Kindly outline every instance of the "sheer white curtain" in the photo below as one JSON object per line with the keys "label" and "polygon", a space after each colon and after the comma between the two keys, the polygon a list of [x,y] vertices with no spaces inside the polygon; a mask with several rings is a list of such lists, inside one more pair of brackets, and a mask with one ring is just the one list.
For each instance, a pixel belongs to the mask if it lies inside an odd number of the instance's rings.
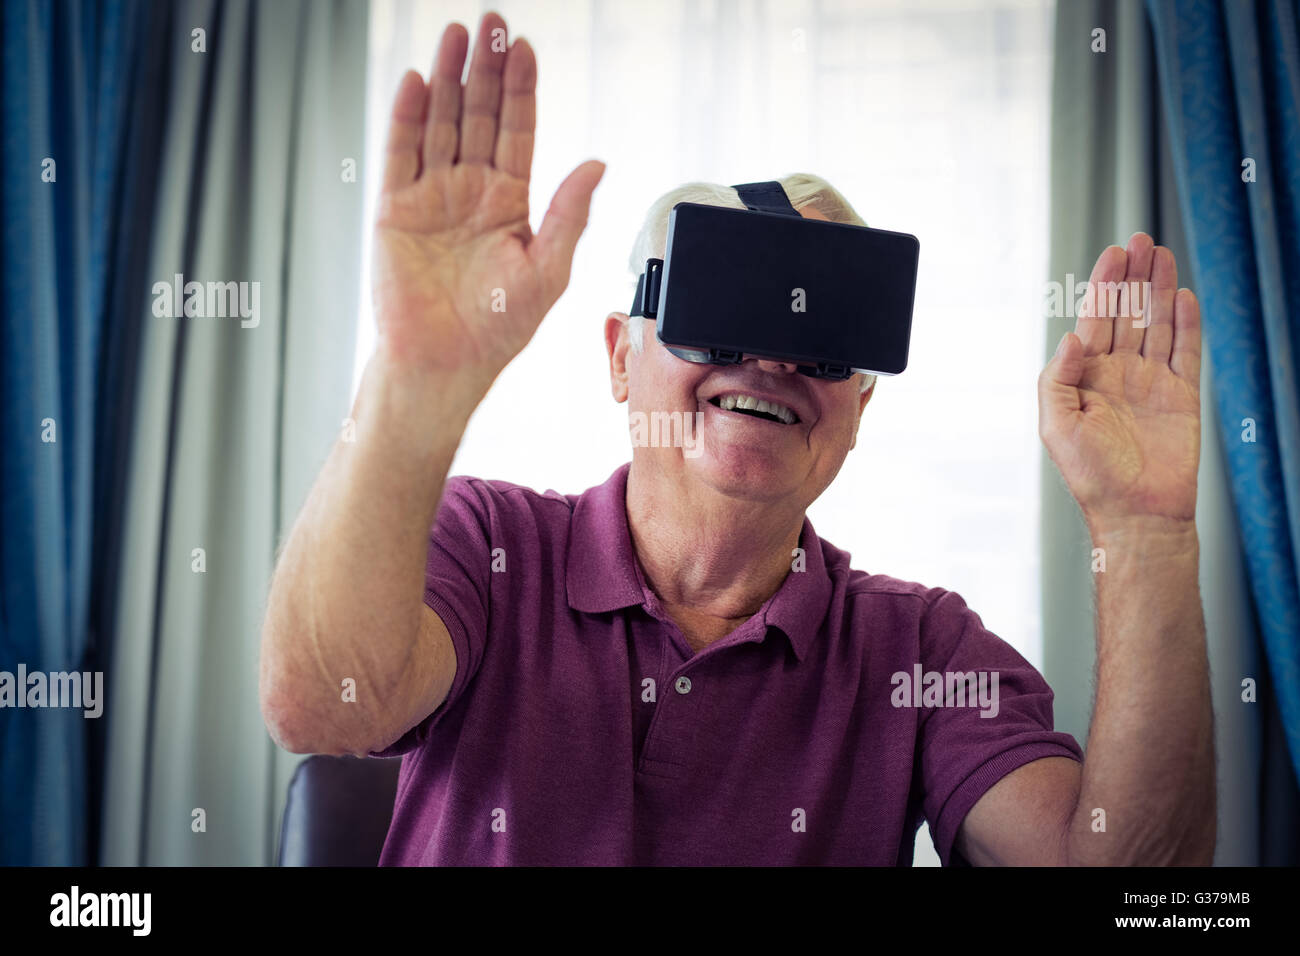
{"label": "sheer white curtain", "polygon": [[[398,79],[408,67],[428,73],[438,37],[452,19],[474,32],[485,9],[494,9],[536,49],[540,71],[532,197],[535,230],[558,183],[578,163],[593,156],[609,164],[574,262],[572,282],[528,347],[503,374],[470,425],[451,471],[575,493],[601,481],[631,454],[625,409],[610,398],[601,326],[609,311],[629,308],[635,281],[626,260],[649,203],[683,181],[747,182],[805,170],[828,178],[873,226],[914,233],[921,241],[920,271],[909,368],[901,377],[879,380],[857,442],[835,483],[809,511],[819,534],[853,554],[855,567],[961,592],[990,628],[1041,667],[1037,537],[1039,454],[1035,387],[1044,341],[1042,277],[1047,271],[1048,149],[1052,7],[1050,0],[677,0],[502,2],[375,0],[372,6],[367,145],[367,222],[372,220],[386,117]],[[365,312],[359,330],[358,372],[374,346],[373,318]],[[938,862],[924,833],[918,837],[917,863]]]}

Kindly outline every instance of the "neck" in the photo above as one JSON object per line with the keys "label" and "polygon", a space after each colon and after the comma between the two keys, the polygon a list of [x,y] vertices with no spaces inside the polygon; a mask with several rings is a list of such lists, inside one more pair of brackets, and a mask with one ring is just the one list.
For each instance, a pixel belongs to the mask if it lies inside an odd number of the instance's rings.
{"label": "neck", "polygon": [[661,473],[639,466],[635,456],[627,480],[626,507],[633,546],[650,588],[666,607],[688,609],[694,613],[726,621],[742,621],[757,612],[763,603],[777,591],[790,570],[804,520],[804,508],[785,500],[758,501],[727,496],[707,487],[682,484]]}

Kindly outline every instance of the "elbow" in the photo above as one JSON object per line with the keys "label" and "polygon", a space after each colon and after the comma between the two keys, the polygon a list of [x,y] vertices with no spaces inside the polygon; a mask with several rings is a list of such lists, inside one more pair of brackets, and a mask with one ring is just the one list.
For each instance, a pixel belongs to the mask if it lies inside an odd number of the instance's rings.
{"label": "elbow", "polygon": [[273,600],[263,622],[259,661],[259,704],[262,720],[270,737],[281,749],[294,754],[311,754],[330,753],[329,748],[323,746],[322,730],[326,728],[313,707],[310,691],[298,676],[298,671],[284,651],[283,635],[287,632],[277,618]]}
{"label": "elbow", "polygon": [[277,746],[292,754],[311,754],[323,752],[311,738],[303,721],[300,716],[300,709],[287,702],[263,694],[261,698],[261,714],[268,733]]}
{"label": "elbow", "polygon": [[336,756],[366,757],[372,752],[382,749],[386,744],[373,745],[357,740],[340,740],[317,720],[304,712],[304,708],[275,702],[264,701],[262,705],[263,720],[270,736],[277,746],[292,754],[318,754]]}
{"label": "elbow", "polygon": [[308,699],[271,661],[264,646],[260,663],[259,702],[261,717],[271,739],[283,750],[296,754],[311,754],[328,752],[320,746],[320,721],[313,718]]}
{"label": "elbow", "polygon": [[289,753],[364,757],[387,746],[398,735],[390,735],[382,720],[355,703],[339,709],[337,699],[322,689],[319,679],[303,676],[301,669],[278,655],[269,616],[264,628],[259,668],[259,704],[261,717],[271,739],[281,748]]}
{"label": "elbow", "polygon": [[385,733],[371,733],[369,726],[339,728],[325,720],[301,697],[262,693],[260,704],[262,719],[271,738],[281,749],[294,754],[319,754],[337,756],[365,757],[388,746],[397,736]]}
{"label": "elbow", "polygon": [[276,663],[271,623],[269,614],[263,628],[259,665],[259,706],[261,717],[270,737],[281,748],[291,753],[298,754],[315,753],[305,735],[305,722],[302,718],[302,708],[291,688],[287,687],[284,675]]}

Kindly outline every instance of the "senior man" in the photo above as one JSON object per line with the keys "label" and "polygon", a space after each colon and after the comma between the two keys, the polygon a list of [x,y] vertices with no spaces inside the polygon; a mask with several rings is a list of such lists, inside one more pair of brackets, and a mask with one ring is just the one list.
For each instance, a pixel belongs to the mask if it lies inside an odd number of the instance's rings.
{"label": "senior man", "polygon": [[[1212,728],[1194,516],[1199,439],[1199,314],[1194,295],[1177,287],[1174,258],[1143,233],[1099,256],[1092,282],[1151,281],[1149,324],[1089,310],[1040,376],[1040,432],[1108,561],[1098,578],[1098,689],[1086,760],[1072,737],[1052,730],[1051,692],[1039,674],[953,593],[849,568],[849,556],[818,535],[805,515],[852,450],[874,382],[808,379],[787,363],[750,357],[727,368],[680,360],[621,312],[604,324],[613,397],[634,412],[702,414],[698,451],[641,445],[606,481],[579,495],[537,492],[505,481],[446,475],[471,413],[562,292],[603,165],[587,161],[563,181],[535,237],[528,223],[528,183],[535,124],[535,56],[523,39],[505,47],[503,20],[485,15],[464,89],[460,81],[470,35],[457,23],[444,32],[429,84],[409,71],[394,101],[376,233],[374,297],[381,336],[355,404],[355,441],[337,443],[285,544],[269,597],[261,659],[262,710],[274,739],[292,752],[405,755],[382,864],[908,864],[921,820],[926,819],[944,864],[1210,863],[1216,834]],[[802,215],[854,221],[852,210],[824,182],[803,176],[784,181]],[[668,195],[642,233],[660,256]],[[951,675],[979,677],[976,700],[955,700]],[[492,289],[507,289],[508,310],[494,312]]]}

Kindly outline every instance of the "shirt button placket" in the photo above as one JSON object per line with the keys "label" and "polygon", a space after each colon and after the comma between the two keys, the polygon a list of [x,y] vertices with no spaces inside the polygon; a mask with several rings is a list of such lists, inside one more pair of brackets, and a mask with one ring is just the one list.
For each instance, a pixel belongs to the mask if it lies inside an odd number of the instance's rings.
{"label": "shirt button placket", "polygon": [[644,745],[643,764],[658,764],[655,772],[662,776],[675,776],[693,762],[690,744],[696,737],[701,699],[699,682],[683,674],[671,680],[672,693],[662,697],[651,722]]}

